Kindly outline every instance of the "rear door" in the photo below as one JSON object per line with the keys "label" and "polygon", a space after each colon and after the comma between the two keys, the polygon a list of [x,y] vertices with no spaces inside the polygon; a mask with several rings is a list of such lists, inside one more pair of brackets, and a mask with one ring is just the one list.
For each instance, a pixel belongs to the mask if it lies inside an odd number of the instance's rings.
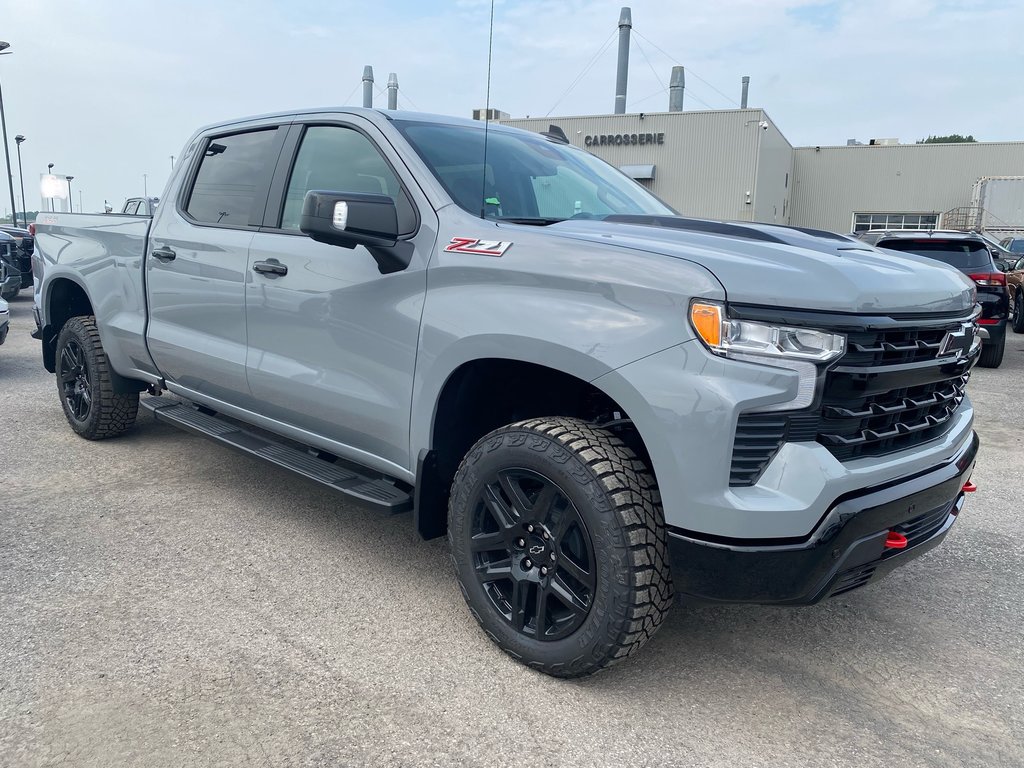
{"label": "rear door", "polygon": [[[436,238],[437,217],[390,143],[370,121],[357,116],[310,117],[294,125],[279,166],[267,210],[266,227],[254,237],[250,251],[250,276],[247,284],[248,380],[259,413],[331,440],[343,455],[385,472],[409,468],[409,416],[420,319],[426,285],[426,265]],[[395,199],[403,238],[413,249],[411,264],[403,270],[383,275],[372,254],[364,246],[348,249],[313,241],[298,230],[303,198],[309,190],[385,194]],[[287,273],[279,275],[254,270],[259,262],[278,263]]]}
{"label": "rear door", "polygon": [[160,207],[152,229],[146,263],[150,318],[147,337],[152,358],[172,389],[187,395],[196,394],[244,407],[252,407],[245,371],[246,356],[245,282],[248,276],[249,247],[263,217],[270,182],[287,130],[287,121],[252,125],[207,136],[194,145],[187,163],[177,200]]}

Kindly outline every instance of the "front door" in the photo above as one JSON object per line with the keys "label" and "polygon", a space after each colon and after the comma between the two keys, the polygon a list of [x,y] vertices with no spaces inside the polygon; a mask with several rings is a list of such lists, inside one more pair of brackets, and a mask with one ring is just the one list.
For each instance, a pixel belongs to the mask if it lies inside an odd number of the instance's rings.
{"label": "front door", "polygon": [[287,127],[264,126],[203,139],[193,150],[198,156],[186,165],[182,197],[159,207],[151,232],[146,275],[150,315],[147,336],[150,354],[171,389],[187,395],[197,393],[244,408],[252,406],[245,370],[246,344],[245,285],[248,274],[249,248],[264,213],[269,185]]}
{"label": "front door", "polygon": [[[250,246],[250,272],[246,286],[249,386],[261,414],[324,437],[340,445],[344,456],[386,472],[413,467],[409,452],[409,416],[420,319],[426,285],[426,264],[436,237],[436,217],[420,191],[410,182],[398,157],[369,121],[353,116],[346,122],[310,122],[292,129],[301,133],[293,159],[282,155],[280,167],[288,175],[276,201],[272,192],[266,213],[271,226],[256,234]],[[401,230],[415,249],[410,265],[403,270],[384,275],[366,247],[349,249],[313,241],[298,231],[303,198],[308,190],[386,194],[396,200]],[[287,273],[283,275],[254,270],[257,263],[277,261]]]}

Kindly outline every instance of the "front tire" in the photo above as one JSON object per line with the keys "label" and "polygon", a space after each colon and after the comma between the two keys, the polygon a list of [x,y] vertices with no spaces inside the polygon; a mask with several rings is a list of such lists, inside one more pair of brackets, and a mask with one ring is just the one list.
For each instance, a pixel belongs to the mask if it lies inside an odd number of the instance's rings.
{"label": "front tire", "polygon": [[659,494],[650,471],[624,443],[609,431],[573,418],[544,418],[517,422],[486,435],[467,454],[454,478],[449,513],[449,541],[457,578],[471,612],[496,644],[518,661],[557,677],[575,677],[593,673],[634,654],[660,626],[673,600],[664,520]]}
{"label": "front tire", "polygon": [[1014,313],[1012,325],[1012,330],[1016,333],[1024,333],[1024,287],[1018,287],[1016,294],[1014,305]]}
{"label": "front tire", "polygon": [[139,401],[139,392],[117,393],[114,389],[109,361],[103,349],[94,316],[72,317],[62,328],[57,340],[56,357],[56,373],[58,392],[65,415],[72,429],[82,437],[92,440],[102,439],[120,435],[132,426],[136,419]]}

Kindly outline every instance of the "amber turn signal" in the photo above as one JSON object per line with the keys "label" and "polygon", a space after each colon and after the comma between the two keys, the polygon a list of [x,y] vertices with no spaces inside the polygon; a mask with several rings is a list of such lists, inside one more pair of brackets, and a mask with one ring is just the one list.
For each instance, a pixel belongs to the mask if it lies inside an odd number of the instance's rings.
{"label": "amber turn signal", "polygon": [[696,332],[708,346],[714,348],[720,346],[722,341],[722,309],[720,305],[700,303],[693,303],[690,308],[690,316],[691,324]]}

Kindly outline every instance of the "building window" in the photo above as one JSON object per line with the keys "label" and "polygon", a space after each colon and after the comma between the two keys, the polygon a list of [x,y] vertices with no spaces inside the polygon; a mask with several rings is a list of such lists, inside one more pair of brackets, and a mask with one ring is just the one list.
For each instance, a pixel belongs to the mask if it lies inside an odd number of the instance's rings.
{"label": "building window", "polygon": [[871,230],[932,230],[938,227],[939,213],[853,213],[853,232],[863,232]]}

